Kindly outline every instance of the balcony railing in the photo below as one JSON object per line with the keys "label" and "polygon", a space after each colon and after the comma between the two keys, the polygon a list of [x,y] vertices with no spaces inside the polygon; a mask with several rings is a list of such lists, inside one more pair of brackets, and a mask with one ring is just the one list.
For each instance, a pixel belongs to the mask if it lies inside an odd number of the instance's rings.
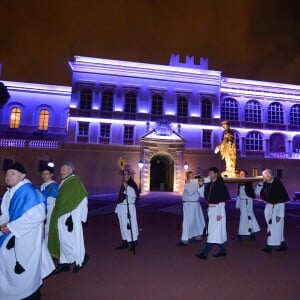
{"label": "balcony railing", "polygon": [[88,143],[88,136],[77,136],[77,143]]}
{"label": "balcony railing", "polygon": [[16,139],[0,139],[0,147],[11,147],[24,148],[26,147],[31,148],[50,149],[56,149],[61,147],[61,143],[60,141],[42,140],[36,140]]}
{"label": "balcony railing", "polygon": [[110,138],[108,137],[100,137],[99,139],[99,143],[102,144],[109,144],[110,142]]}
{"label": "balcony railing", "polygon": [[56,149],[60,147],[58,146],[60,146],[58,141],[54,141],[40,140],[32,140],[28,142],[28,147],[31,148],[39,148]]}
{"label": "balcony railing", "polygon": [[26,140],[22,139],[0,139],[0,146],[3,147],[26,147]]}
{"label": "balcony railing", "polygon": [[134,143],[134,139],[132,138],[124,138],[123,143],[125,145],[133,145]]}

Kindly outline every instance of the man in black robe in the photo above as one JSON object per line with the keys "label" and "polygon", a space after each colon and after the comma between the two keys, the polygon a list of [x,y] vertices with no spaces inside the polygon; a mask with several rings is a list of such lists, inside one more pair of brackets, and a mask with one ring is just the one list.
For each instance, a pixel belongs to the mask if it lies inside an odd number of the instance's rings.
{"label": "man in black robe", "polygon": [[215,167],[211,167],[209,170],[209,182],[204,185],[199,189],[200,195],[203,194],[208,203],[208,219],[209,217],[207,242],[201,253],[197,254],[196,253],[196,257],[203,259],[207,259],[207,257],[212,248],[215,244],[219,246],[219,252],[213,256],[218,257],[222,257],[227,256],[227,252],[225,246],[227,239],[226,225],[226,221],[225,202],[230,200],[230,196],[226,186],[223,180],[219,175],[219,170]]}
{"label": "man in black robe", "polygon": [[287,247],[286,242],[284,236],[284,227],[285,207],[285,203],[290,200],[287,192],[283,184],[278,178],[273,176],[272,172],[269,168],[263,171],[264,183],[257,186],[256,192],[266,203],[264,214],[267,225],[267,244],[263,251],[267,253],[272,252],[273,247],[279,246],[276,251],[286,251]]}

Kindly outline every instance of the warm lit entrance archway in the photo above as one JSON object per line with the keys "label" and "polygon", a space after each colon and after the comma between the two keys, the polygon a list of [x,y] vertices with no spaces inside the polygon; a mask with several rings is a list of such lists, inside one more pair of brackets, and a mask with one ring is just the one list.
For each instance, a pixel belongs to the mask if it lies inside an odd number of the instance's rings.
{"label": "warm lit entrance archway", "polygon": [[150,165],[150,190],[153,191],[173,191],[174,179],[174,160],[168,155],[164,153],[159,153],[155,155],[151,158]]}
{"label": "warm lit entrance archway", "polygon": [[144,167],[142,171],[143,181],[143,192],[166,190],[167,191],[178,192],[182,190],[184,179],[184,174],[182,158],[185,141],[177,132],[173,131],[170,125],[164,121],[157,121],[155,128],[150,131],[141,138],[141,157],[144,163]]}

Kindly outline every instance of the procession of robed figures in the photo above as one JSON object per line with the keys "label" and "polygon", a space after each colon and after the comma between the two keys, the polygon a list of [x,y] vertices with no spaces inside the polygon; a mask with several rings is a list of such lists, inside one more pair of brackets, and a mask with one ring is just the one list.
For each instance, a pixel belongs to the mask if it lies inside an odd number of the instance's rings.
{"label": "procession of robed figures", "polygon": [[[77,273],[83,269],[89,258],[85,248],[83,225],[87,220],[88,212],[88,194],[81,180],[75,173],[75,165],[70,161],[64,163],[60,169],[61,181],[59,185],[53,180],[54,168],[47,166],[40,172],[44,183],[38,189],[26,178],[27,172],[23,165],[17,162],[9,166],[5,172],[5,182],[8,188],[2,199],[0,221],[0,300],[17,300],[21,299],[34,300],[42,298],[40,289],[44,279],[50,275],[71,271]],[[227,122],[222,124],[225,131],[223,141],[218,148],[226,162],[226,171],[221,175],[216,167],[209,168],[207,178],[195,178],[193,171],[187,172],[182,198],[183,213],[181,241],[176,246],[185,247],[192,241],[199,242],[206,235],[206,242],[201,251],[195,255],[198,259],[206,260],[212,248],[218,245],[219,251],[213,255],[219,257],[226,257],[228,253],[226,247],[227,238],[226,219],[226,202],[231,199],[226,185],[222,176],[233,176],[239,179],[236,206],[240,211],[239,226],[237,230],[237,240],[242,241],[246,236],[254,240],[260,227],[257,221],[253,207],[253,201],[257,195],[266,203],[264,213],[267,226],[267,233],[266,244],[263,251],[270,254],[274,248],[277,251],[287,251],[287,246],[284,236],[285,202],[289,200],[287,192],[281,181],[273,175],[271,170],[267,169],[262,172],[262,181],[254,188],[251,182],[244,180],[247,176],[247,170],[236,171],[236,154],[232,133]],[[138,245],[139,229],[137,220],[136,201],[140,200],[139,190],[134,180],[132,169],[121,160],[120,166],[122,178],[115,212],[118,218],[122,242],[115,250],[123,250],[130,249],[135,255]],[[200,197],[205,198],[208,204],[207,217],[206,221],[199,201]]]}
{"label": "procession of robed figures", "polygon": [[[1,233],[0,238],[0,274],[2,279],[0,283],[1,299],[39,299],[42,280],[53,273],[57,274],[70,271],[72,264],[74,273],[79,272],[87,262],[89,258],[85,250],[82,222],[86,222],[88,213],[87,204],[87,193],[82,182],[74,173],[75,166],[70,162],[66,162],[61,168],[61,174],[62,180],[59,186],[52,180],[53,168],[47,167],[41,171],[44,182],[38,191],[26,177],[26,170],[21,164],[16,163],[9,167],[5,175],[6,183],[9,187],[2,200],[0,222]],[[219,257],[227,256],[226,243],[227,239],[225,203],[231,199],[226,186],[217,168],[211,167],[208,173],[208,177],[195,179],[192,171],[187,172],[182,199],[183,207],[182,236],[177,246],[182,247],[187,246],[190,241],[201,241],[203,235],[207,235],[207,241],[202,251],[195,255],[201,259],[207,259],[209,253],[214,245],[219,245],[219,251],[214,256]],[[271,170],[265,170],[263,174],[264,182],[257,185],[255,190],[250,182],[239,183],[236,206],[240,211],[240,219],[237,240],[242,240],[246,235],[255,241],[255,235],[260,229],[253,210],[253,201],[256,193],[266,202],[265,215],[267,226],[267,239],[266,246],[263,250],[269,254],[275,246],[277,251],[283,251],[287,250],[284,234],[284,217],[285,203],[288,199],[288,195],[280,180],[273,176]],[[130,249],[134,254],[138,244],[138,227],[135,203],[139,196],[139,191],[129,169],[124,168],[122,172],[123,176],[116,209],[119,221],[122,241],[116,250]],[[208,223],[206,223],[199,200],[203,196],[208,202]],[[240,170],[241,179],[248,175],[245,170]],[[57,262],[55,267],[53,259]]]}

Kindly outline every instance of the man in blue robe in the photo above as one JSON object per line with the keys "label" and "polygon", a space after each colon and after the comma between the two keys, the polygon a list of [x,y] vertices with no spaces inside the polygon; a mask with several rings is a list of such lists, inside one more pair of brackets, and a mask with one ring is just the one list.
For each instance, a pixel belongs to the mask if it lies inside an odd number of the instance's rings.
{"label": "man in blue robe", "polygon": [[41,174],[43,181],[42,185],[41,185],[40,189],[45,198],[46,202],[46,213],[45,234],[45,240],[48,245],[48,239],[50,222],[52,213],[58,193],[58,185],[53,179],[54,172],[54,168],[47,166],[41,170]]}
{"label": "man in blue robe", "polygon": [[0,227],[0,299],[10,300],[21,299],[29,299],[31,300],[40,299],[40,289],[43,279],[54,271],[54,265],[46,245],[43,238],[44,228],[44,221],[46,216],[45,207],[45,197],[32,184],[26,177],[26,169],[19,163],[15,163],[6,170],[5,179],[8,189],[4,196],[1,204]]}

